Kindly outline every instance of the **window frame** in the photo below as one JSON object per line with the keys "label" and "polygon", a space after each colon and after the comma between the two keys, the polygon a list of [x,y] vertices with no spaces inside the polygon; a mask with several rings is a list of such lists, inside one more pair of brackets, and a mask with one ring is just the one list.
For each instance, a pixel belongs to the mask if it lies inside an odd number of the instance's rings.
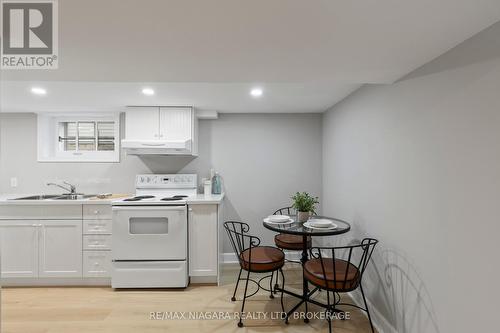
{"label": "window frame", "polygon": [[[120,162],[120,118],[119,114],[56,114],[58,115],[39,116],[38,157],[39,162]],[[78,150],[78,135],[75,140],[75,151],[66,151],[61,149],[61,143],[59,139],[60,124],[65,122],[91,122],[95,123],[95,134],[97,138],[97,123],[102,122],[114,122],[114,150],[92,150]],[[40,149],[41,145],[50,145],[49,149]],[[49,152],[48,154],[42,154],[40,150],[45,150]],[[96,137],[95,143],[97,149],[98,141]]]}

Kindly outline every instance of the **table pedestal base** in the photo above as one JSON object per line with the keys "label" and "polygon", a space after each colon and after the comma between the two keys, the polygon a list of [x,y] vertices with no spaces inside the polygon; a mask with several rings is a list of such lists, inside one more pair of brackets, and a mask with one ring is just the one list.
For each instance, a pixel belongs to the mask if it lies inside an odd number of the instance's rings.
{"label": "table pedestal base", "polygon": [[[311,298],[312,295],[321,289],[317,287],[308,293],[305,298],[301,295],[291,291],[285,289],[277,286],[276,290],[283,293],[299,298],[301,300],[293,308],[286,313],[285,318],[285,323],[289,324],[288,323],[288,319],[300,306],[306,302],[316,305],[331,311],[334,313],[344,313],[344,311],[339,309],[334,308],[330,305],[320,302]],[[309,319],[307,317],[307,308],[306,310],[306,318],[304,318],[304,322],[309,322]],[[335,305],[335,299],[334,302]]]}

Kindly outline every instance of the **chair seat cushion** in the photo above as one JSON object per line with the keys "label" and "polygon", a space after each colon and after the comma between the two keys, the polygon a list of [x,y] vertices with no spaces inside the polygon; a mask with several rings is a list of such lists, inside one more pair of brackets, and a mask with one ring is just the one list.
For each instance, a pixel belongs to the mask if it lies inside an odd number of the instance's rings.
{"label": "chair seat cushion", "polygon": [[[283,234],[277,234],[274,239],[276,246],[283,249],[290,250],[302,250],[303,248],[303,236],[299,235]],[[310,248],[312,243],[311,239],[308,235],[307,240],[307,248]]]}
{"label": "chair seat cushion", "polygon": [[[322,259],[312,259],[306,262],[304,266],[304,277],[315,285],[326,289],[342,291],[347,291],[355,289],[359,285],[360,274],[358,269],[353,264],[346,261],[345,260],[335,259],[335,280],[334,277],[334,261],[330,258],[324,258]],[[321,260],[323,261],[324,268],[326,275],[323,271]]]}
{"label": "chair seat cushion", "polygon": [[[263,272],[276,270],[280,268],[284,265],[284,253],[279,249],[274,247],[268,246],[259,246],[248,249],[241,252],[240,256],[241,260],[240,262],[243,269],[253,272]],[[250,256],[250,250],[251,252],[251,259]]]}

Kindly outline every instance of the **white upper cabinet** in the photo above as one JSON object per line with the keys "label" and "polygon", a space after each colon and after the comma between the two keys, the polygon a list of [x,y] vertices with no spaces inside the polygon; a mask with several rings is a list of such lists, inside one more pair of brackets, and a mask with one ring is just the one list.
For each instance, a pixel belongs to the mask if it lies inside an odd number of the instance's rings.
{"label": "white upper cabinet", "polygon": [[193,123],[192,109],[167,107],[160,107],[159,118],[160,116],[159,131],[160,139],[168,141],[184,141],[192,139]]}
{"label": "white upper cabinet", "polygon": [[159,110],[155,107],[131,107],[127,109],[125,124],[126,140],[137,140],[150,141],[159,139]]}
{"label": "white upper cabinet", "polygon": [[197,155],[197,135],[196,131],[197,127],[196,118],[192,107],[165,107],[131,107],[127,108],[125,122],[125,139],[122,140],[122,147],[126,149],[129,154],[142,155],[150,154],[169,155]]}

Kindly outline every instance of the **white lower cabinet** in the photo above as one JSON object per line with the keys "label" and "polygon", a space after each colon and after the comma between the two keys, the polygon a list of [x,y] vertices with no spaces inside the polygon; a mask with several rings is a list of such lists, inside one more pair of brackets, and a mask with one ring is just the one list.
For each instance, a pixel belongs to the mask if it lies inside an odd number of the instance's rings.
{"label": "white lower cabinet", "polygon": [[62,220],[52,221],[48,221],[41,221],[41,225],[39,231],[39,277],[82,277],[82,220]]}
{"label": "white lower cabinet", "polygon": [[[111,205],[71,205],[60,210],[60,205],[40,208],[36,206],[0,206],[0,235],[1,277],[5,278],[4,282],[23,283],[27,285],[39,285],[63,280],[70,284],[86,283],[85,279],[91,283],[106,283],[111,276],[111,246],[112,222],[110,218]],[[191,282],[219,282],[219,254],[221,242],[218,235],[220,222],[220,206],[216,204],[194,204],[189,206],[188,222],[189,226],[189,249],[188,262]],[[164,267],[159,264],[154,269],[164,270],[168,268],[169,272],[178,269],[177,267]],[[38,218],[32,217],[38,214]]]}
{"label": "white lower cabinet", "polygon": [[1,276],[5,285],[98,285],[107,284],[111,275],[111,204],[72,204],[58,205],[54,203],[45,205],[0,205],[0,236]]}
{"label": "white lower cabinet", "polygon": [[1,265],[1,278],[20,277],[25,277],[32,278],[38,276],[38,239],[39,221],[35,220],[26,220],[22,221],[14,220],[2,220],[0,223],[0,243]]}
{"label": "white lower cabinet", "polygon": [[83,251],[83,277],[109,277],[111,274],[111,251]]}
{"label": "white lower cabinet", "polygon": [[3,220],[0,221],[1,261],[1,278],[20,277],[82,277],[82,242],[81,238],[82,232],[82,220],[44,220]]}
{"label": "white lower cabinet", "polygon": [[218,205],[212,204],[198,204],[189,206],[189,270],[190,277],[217,277],[218,271]]}

